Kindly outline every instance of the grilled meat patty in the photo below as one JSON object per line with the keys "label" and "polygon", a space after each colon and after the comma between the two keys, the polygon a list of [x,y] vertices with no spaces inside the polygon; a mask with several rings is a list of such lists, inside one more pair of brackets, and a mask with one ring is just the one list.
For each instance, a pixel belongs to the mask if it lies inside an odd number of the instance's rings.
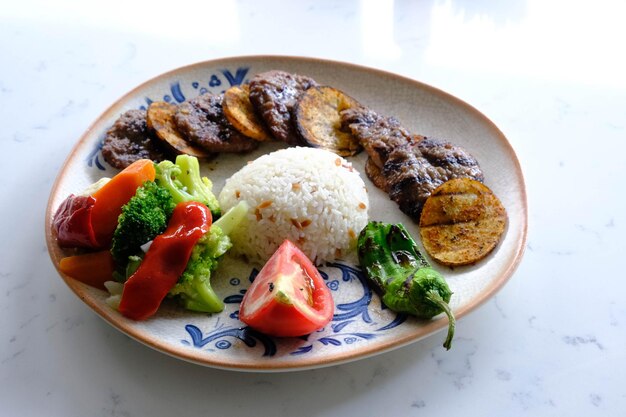
{"label": "grilled meat patty", "polygon": [[222,109],[223,94],[217,95],[206,93],[180,104],[174,116],[174,120],[177,128],[189,141],[212,153],[229,152],[247,152],[258,148],[258,142],[245,136],[231,126],[226,118]]}
{"label": "grilled meat patty", "polygon": [[396,118],[381,116],[371,110],[361,107],[346,110],[341,113],[342,126],[349,128],[353,135],[356,136],[369,155],[365,170],[368,177],[376,186],[389,193],[390,198],[397,203],[402,211],[417,221],[425,201],[435,188],[449,179],[460,177],[468,177],[479,181],[483,181],[483,175],[477,161],[465,150],[448,142],[413,134],[403,127]]}
{"label": "grilled meat patty", "polygon": [[312,78],[275,70],[256,75],[250,82],[249,98],[254,108],[261,117],[274,137],[291,145],[300,145],[301,141],[293,123],[292,116],[293,110],[301,94],[308,89],[318,85]]}
{"label": "grilled meat patty", "polygon": [[387,187],[390,198],[398,204],[402,211],[418,222],[425,201],[438,186],[453,178],[466,177],[482,182],[484,178],[478,163],[475,158],[462,148],[445,141],[425,137],[418,142],[394,149],[389,155],[382,169],[382,177],[386,179]]}
{"label": "grilled meat patty", "polygon": [[380,115],[369,109],[362,107],[357,107],[345,110],[341,112],[342,129],[348,129],[358,139],[375,165],[382,169],[390,153],[395,149],[420,140],[421,136],[413,135],[401,125],[399,121],[393,117],[385,117]]}
{"label": "grilled meat patty", "polygon": [[373,182],[375,186],[388,193],[389,192],[387,179],[383,176],[382,170],[374,161],[371,157],[368,157],[365,166],[365,172],[368,178]]}
{"label": "grilled meat patty", "polygon": [[106,162],[113,167],[119,169],[124,169],[132,163],[140,159],[150,159],[157,162],[167,158],[168,154],[166,150],[147,128],[146,115],[146,111],[133,109],[127,111],[121,115],[107,132],[102,147],[102,155]]}

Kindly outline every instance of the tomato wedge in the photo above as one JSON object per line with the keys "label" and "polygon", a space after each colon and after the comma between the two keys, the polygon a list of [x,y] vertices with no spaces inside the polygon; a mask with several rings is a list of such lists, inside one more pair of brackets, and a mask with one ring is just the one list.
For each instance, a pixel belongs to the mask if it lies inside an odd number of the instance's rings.
{"label": "tomato wedge", "polygon": [[240,308],[239,317],[241,321],[265,334],[282,337],[294,337],[306,335],[325,326],[332,319],[334,311],[334,302],[331,294],[318,270],[303,252],[289,240],[285,240],[260,271],[243,298]]}

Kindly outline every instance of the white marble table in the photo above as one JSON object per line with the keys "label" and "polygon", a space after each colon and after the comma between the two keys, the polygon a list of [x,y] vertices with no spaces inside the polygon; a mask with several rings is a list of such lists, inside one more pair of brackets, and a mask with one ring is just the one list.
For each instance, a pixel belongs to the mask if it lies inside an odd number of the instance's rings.
{"label": "white marble table", "polygon": [[[145,3],[113,0],[98,5],[64,0],[52,2],[5,2],[0,9],[0,141],[5,168],[0,188],[3,238],[0,244],[0,415],[13,416],[305,415],[326,416],[434,415],[495,416],[626,416],[626,247],[624,240],[626,217],[626,60],[624,50],[626,4],[619,2],[515,1],[494,3],[453,0],[430,1],[260,2],[246,1]],[[144,347],[109,326],[80,301],[57,275],[48,256],[43,236],[45,204],[55,176],[78,137],[109,104],[144,80],[182,65],[219,57],[252,54],[301,55],[346,61],[399,73],[442,89],[474,105],[496,123],[515,147],[526,177],[530,211],[529,238],[525,257],[510,282],[491,300],[459,322],[454,349],[445,353],[437,336],[366,360],[318,370],[276,374],[226,372],[189,364]]]}

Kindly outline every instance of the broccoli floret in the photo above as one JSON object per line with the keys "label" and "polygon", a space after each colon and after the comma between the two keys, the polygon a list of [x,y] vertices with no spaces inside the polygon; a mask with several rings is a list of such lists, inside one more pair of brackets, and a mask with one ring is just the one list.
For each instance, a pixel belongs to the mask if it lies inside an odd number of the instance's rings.
{"label": "broccoli floret", "polygon": [[170,192],[176,204],[188,201],[197,201],[206,205],[210,210],[214,219],[220,218],[221,213],[217,199],[212,192],[212,182],[206,177],[201,177],[199,163],[197,158],[189,155],[178,155],[175,163],[165,160],[156,165],[156,182]]}
{"label": "broccoli floret", "polygon": [[223,311],[224,305],[212,288],[210,280],[211,274],[218,266],[218,260],[232,245],[230,239],[223,233],[219,227],[212,226],[210,230],[194,246],[186,268],[178,282],[170,291],[169,295],[179,296],[184,307],[189,310],[212,313]]}
{"label": "broccoli floret", "polygon": [[129,256],[135,255],[141,252],[141,246],[165,231],[169,220],[176,205],[170,192],[152,181],[146,181],[142,186],[138,188],[135,194],[123,208],[118,220],[118,225],[114,233],[112,242],[111,253],[118,267],[123,269],[127,265]]}
{"label": "broccoli floret", "polygon": [[225,231],[229,233],[240,223],[247,213],[248,207],[247,203],[241,201],[237,206],[233,207],[222,217],[212,225],[209,231],[195,245],[185,270],[178,282],[168,293],[172,296],[178,296],[185,308],[189,310],[212,313],[220,312],[225,308],[222,301],[213,290],[210,281],[211,273],[217,268],[219,259],[229,250],[232,245],[230,240]]}

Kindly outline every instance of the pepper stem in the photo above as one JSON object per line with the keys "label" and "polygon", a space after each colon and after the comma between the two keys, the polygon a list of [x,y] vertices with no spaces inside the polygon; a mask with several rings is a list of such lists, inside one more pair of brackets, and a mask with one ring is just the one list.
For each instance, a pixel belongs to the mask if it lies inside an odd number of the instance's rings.
{"label": "pepper stem", "polygon": [[456,322],[454,315],[451,310],[449,306],[436,290],[431,290],[425,295],[429,300],[439,306],[447,316],[449,321],[447,336],[443,344],[447,351],[451,348],[451,344],[454,334],[455,330]]}

